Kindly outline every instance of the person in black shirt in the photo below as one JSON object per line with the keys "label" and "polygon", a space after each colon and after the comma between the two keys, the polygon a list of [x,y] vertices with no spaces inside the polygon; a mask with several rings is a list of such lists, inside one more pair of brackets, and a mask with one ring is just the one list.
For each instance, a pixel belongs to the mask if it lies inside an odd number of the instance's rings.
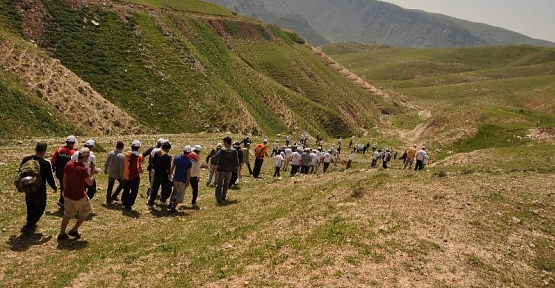
{"label": "person in black shirt", "polygon": [[239,163],[239,169],[233,172],[228,187],[231,188],[235,185],[236,186],[238,182],[236,181],[241,178],[242,178],[241,171],[244,161],[244,156],[243,151],[242,151],[240,146],[240,142],[236,141],[235,141],[233,145],[233,148],[237,151]]}
{"label": "person in black shirt", "polygon": [[238,172],[240,165],[237,150],[231,147],[231,143],[232,141],[230,137],[226,137],[223,139],[225,147],[221,149],[218,155],[217,165],[215,169],[218,173],[217,182],[215,190],[215,194],[216,198],[218,204],[224,204],[226,200],[226,196],[229,185],[230,180],[233,172]]}
{"label": "person in black shirt", "polygon": [[154,171],[154,180],[151,191],[149,197],[148,203],[148,207],[151,211],[154,207],[154,200],[156,199],[160,185],[162,189],[160,200],[161,205],[165,205],[166,200],[169,198],[171,191],[171,184],[170,177],[169,173],[171,168],[172,162],[172,157],[169,153],[171,146],[171,142],[166,142],[161,145],[161,150],[155,153],[153,159],[152,163],[152,167]]}
{"label": "person in black shirt", "polygon": [[57,187],[54,178],[51,164],[43,158],[47,148],[47,143],[42,141],[37,143],[35,150],[35,155],[28,156],[23,159],[20,165],[20,167],[26,162],[32,159],[37,160],[40,166],[40,173],[42,180],[39,191],[35,192],[26,193],[25,197],[27,217],[27,221],[21,230],[22,234],[29,235],[35,232],[37,226],[36,224],[44,213],[47,203],[47,197],[46,182],[56,193]]}

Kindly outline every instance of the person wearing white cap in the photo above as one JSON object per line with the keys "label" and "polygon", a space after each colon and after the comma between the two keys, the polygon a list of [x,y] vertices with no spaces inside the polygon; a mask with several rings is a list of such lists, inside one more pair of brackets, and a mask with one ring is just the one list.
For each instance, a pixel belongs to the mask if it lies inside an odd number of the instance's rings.
{"label": "person wearing white cap", "polygon": [[163,143],[167,141],[167,140],[163,138],[159,138],[156,143],[156,146],[151,147],[149,148],[144,152],[142,154],[143,159],[147,159],[145,158],[148,157],[148,162],[147,171],[149,171],[149,186],[147,189],[147,198],[149,197],[152,187],[154,180],[154,171],[152,168],[152,160],[154,156],[155,153],[161,150],[161,147]]}
{"label": "person wearing white cap", "polygon": [[332,159],[332,151],[331,149],[329,150],[323,154],[322,158],[323,164],[323,173],[326,173],[327,169],[328,169]]}
{"label": "person wearing white cap", "polygon": [[142,167],[143,157],[139,151],[141,144],[138,140],[134,140],[131,145],[131,151],[129,151],[124,154],[125,158],[125,165],[123,175],[124,181],[124,185],[121,199],[124,210],[130,211],[135,203],[138,194],[140,182],[140,175],[143,171]]}
{"label": "person wearing white cap", "polygon": [[57,149],[53,155],[51,159],[52,168],[54,173],[56,177],[59,181],[59,187],[60,195],[59,199],[57,203],[60,208],[63,209],[64,200],[62,192],[64,188],[63,183],[64,168],[66,164],[70,161],[73,154],[75,154],[76,150],[74,147],[76,140],[76,136],[71,135],[66,138],[66,145]]}
{"label": "person wearing white cap", "polygon": [[215,170],[217,165],[218,154],[220,153],[222,147],[222,143],[218,143],[215,149],[212,149],[208,156],[206,158],[206,163],[210,165],[209,168],[209,173],[207,181],[206,186],[209,186],[212,181],[212,178],[215,177],[214,179],[214,183],[216,183],[218,179],[217,180],[218,174]]}
{"label": "person wearing white cap", "polygon": [[[92,209],[90,200],[85,191],[85,186],[92,186],[94,180],[95,174],[89,174],[89,169],[83,164],[88,161],[90,154],[89,148],[83,147],[76,153],[78,161],[69,161],[64,168],[64,186],[63,195],[65,199],[64,202],[64,215],[62,220],[60,232],[57,238],[58,241],[62,241],[68,239],[70,235],[76,239],[80,239],[81,235],[78,231],[78,229],[90,213]],[[78,212],[78,218],[76,223],[72,229],[66,235],[66,229],[70,219],[76,215]]]}
{"label": "person wearing white cap", "polygon": [[185,189],[190,185],[191,169],[193,164],[191,160],[188,156],[192,151],[192,147],[189,145],[184,146],[182,155],[177,155],[174,160],[170,169],[169,176],[173,175],[173,190],[170,196],[169,205],[170,213],[177,213],[177,206],[182,203],[183,203],[184,199]]}
{"label": "person wearing white cap", "polygon": [[199,188],[198,187],[200,176],[201,164],[200,153],[203,148],[199,145],[195,145],[193,149],[193,153],[188,154],[189,159],[191,159],[192,163],[190,178],[189,182],[192,190],[192,197],[191,204],[194,209],[198,209],[197,201]]}
{"label": "person wearing white cap", "polygon": [[419,150],[416,154],[416,164],[414,170],[414,171],[418,171],[423,170],[424,166],[424,162],[428,156],[427,152],[426,151],[426,147],[424,146],[422,146],[421,150]]}
{"label": "person wearing white cap", "polygon": [[302,156],[300,152],[302,152],[303,148],[304,147],[297,147],[297,149],[291,153],[290,159],[291,165],[291,169],[290,176],[293,177],[298,173],[301,164],[302,158]]}
{"label": "person wearing white cap", "polygon": [[[93,152],[93,150],[95,146],[95,141],[90,139],[85,142],[84,147],[88,148],[90,150],[88,158],[84,163],[85,167],[89,170],[89,175],[91,175],[99,173],[99,172],[96,167],[96,157]],[[93,198],[96,193],[97,188],[96,187],[96,180],[94,180],[92,185],[88,185],[86,186],[87,196],[91,199]],[[78,161],[78,153],[74,153],[71,158],[72,161]]]}
{"label": "person wearing white cap", "polygon": [[261,168],[263,164],[264,158],[264,156],[269,157],[268,153],[267,152],[267,144],[268,140],[264,139],[262,143],[258,144],[255,148],[255,163],[253,171],[253,176],[254,178],[258,178],[261,171]]}
{"label": "person wearing white cap", "polygon": [[403,169],[407,169],[411,170],[412,169],[412,165],[414,162],[414,161],[416,154],[417,151],[416,150],[417,144],[414,144],[413,146],[407,149],[407,154],[406,159],[404,164]]}

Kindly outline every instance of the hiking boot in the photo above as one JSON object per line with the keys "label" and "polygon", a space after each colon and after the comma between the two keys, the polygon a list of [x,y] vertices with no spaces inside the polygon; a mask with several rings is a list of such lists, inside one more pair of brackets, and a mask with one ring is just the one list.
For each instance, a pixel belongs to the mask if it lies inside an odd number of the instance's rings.
{"label": "hiking boot", "polygon": [[66,234],[75,238],[75,239],[79,239],[81,238],[81,234],[76,230],[72,230],[70,231]]}
{"label": "hiking boot", "polygon": [[176,208],[175,207],[171,207],[171,208],[169,212],[169,213],[174,214],[176,214],[178,212]]}
{"label": "hiking boot", "polygon": [[68,234],[64,233],[63,234],[59,234],[57,237],[57,241],[63,241],[69,239],[69,238]]}

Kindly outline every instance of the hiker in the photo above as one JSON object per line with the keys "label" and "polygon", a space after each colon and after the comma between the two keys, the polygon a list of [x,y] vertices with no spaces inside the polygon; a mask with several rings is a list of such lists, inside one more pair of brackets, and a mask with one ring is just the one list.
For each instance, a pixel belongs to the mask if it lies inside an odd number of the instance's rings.
{"label": "hiker", "polygon": [[301,174],[308,174],[309,170],[309,166],[311,161],[310,150],[310,148],[305,148],[303,154],[302,152],[301,161]]}
{"label": "hiker", "polygon": [[286,142],[285,144],[288,148],[291,140],[291,135],[290,134],[286,136]]}
{"label": "hiker", "polygon": [[316,165],[318,158],[317,154],[316,153],[317,150],[315,149],[311,149],[309,155],[310,155],[309,170],[308,174],[316,174]]}
{"label": "hiker", "polygon": [[214,150],[213,148],[206,158],[206,163],[210,165],[209,168],[209,175],[207,181],[206,186],[209,186],[215,173],[214,183],[218,182],[217,181],[217,173],[215,169],[217,165],[217,161],[219,152],[221,151],[222,146],[221,142],[220,144],[219,142]]}
{"label": "hiker", "polygon": [[170,196],[169,205],[170,213],[177,213],[177,206],[182,203],[183,203],[185,190],[190,184],[191,173],[191,169],[193,164],[189,156],[192,150],[191,145],[186,145],[183,149],[183,154],[176,156],[173,162],[169,172],[170,178],[173,174],[173,190]]}
{"label": "hiker", "polygon": [[[90,175],[96,174],[100,171],[96,168],[96,157],[93,152],[92,150],[94,149],[95,145],[95,141],[93,140],[87,140],[84,145],[84,147],[89,149],[89,156],[87,160],[83,163],[88,170]],[[88,185],[86,186],[87,196],[91,199],[93,198],[96,193],[97,186],[96,184],[96,180],[93,180],[93,184],[92,185]],[[78,161],[78,154],[74,153],[71,158],[72,161]]]}
{"label": "hiker", "polygon": [[349,149],[351,149],[353,145],[353,138],[351,138],[349,142]]}
{"label": "hiker", "polygon": [[157,152],[161,150],[161,145],[167,140],[163,138],[159,138],[157,141],[156,146],[151,147],[146,150],[142,155],[143,162],[148,156],[148,162],[147,171],[149,171],[149,185],[147,191],[147,199],[150,198],[150,193],[152,189],[152,186],[154,182],[154,170],[152,167],[152,161],[154,156]]}
{"label": "hiker", "polygon": [[289,165],[291,161],[291,155],[293,152],[293,151],[290,147],[286,146],[286,147],[284,150],[284,160],[282,165],[282,169],[283,171],[287,171]]}
{"label": "hiker", "polygon": [[252,143],[249,137],[250,136],[246,136],[240,143],[241,145],[242,143],[244,148],[248,148],[251,144]]}
{"label": "hiker", "polygon": [[414,170],[415,171],[419,171],[423,169],[424,167],[424,163],[423,163],[427,155],[426,148],[425,146],[422,146],[421,150],[419,150],[416,154],[415,159],[416,157],[416,164]]}
{"label": "hiker", "polygon": [[385,152],[382,158],[382,167],[385,169],[389,168],[387,166],[388,162],[391,160],[391,151],[388,147]]}
{"label": "hiker", "polygon": [[[122,191],[123,187],[123,173],[125,166],[125,157],[123,153],[124,143],[119,140],[116,144],[116,148],[108,154],[108,156],[104,166],[104,174],[108,175],[108,184],[106,198],[106,204],[111,205],[113,201],[118,201],[118,194]],[[114,185],[117,180],[118,184],[116,189],[112,195]]]}
{"label": "hiker", "polygon": [[416,150],[417,144],[414,144],[413,147],[408,148],[407,153],[406,160],[404,164],[403,169],[407,169],[411,170],[412,168],[412,164],[413,164],[416,153]]}
{"label": "hiker", "polygon": [[373,143],[372,146],[372,151],[375,152],[377,148],[377,144],[375,143]]}
{"label": "hiker", "polygon": [[258,178],[261,171],[261,168],[263,164],[264,158],[264,156],[269,157],[268,153],[267,152],[267,139],[264,139],[262,143],[258,144],[255,148],[255,163],[253,171],[253,176],[254,178]]}
{"label": "hiker", "polygon": [[323,165],[323,173],[326,173],[327,169],[328,169],[331,162],[332,156],[332,151],[331,149],[324,153],[322,157]]}
{"label": "hiker", "polygon": [[282,164],[284,157],[285,154],[284,153],[282,154],[278,154],[274,157],[275,163],[275,171],[273,177],[281,177],[280,174],[281,167],[283,163]]}
{"label": "hiker", "polygon": [[240,166],[237,150],[232,147],[231,146],[232,139],[227,135],[223,140],[224,146],[218,154],[217,163],[215,170],[218,172],[216,188],[215,189],[215,194],[216,200],[218,204],[225,204],[227,200],[226,201],[227,192],[229,185],[230,180],[232,173],[238,170]]}
{"label": "hiker", "polygon": [[164,142],[161,147],[161,150],[155,153],[152,163],[152,167],[154,171],[154,181],[148,202],[148,209],[153,211],[154,207],[154,202],[158,194],[158,190],[159,190],[161,186],[160,206],[166,206],[166,200],[169,198],[171,191],[170,171],[173,159],[171,154],[168,154],[172,146],[170,142]]}
{"label": "hiker", "polygon": [[[84,164],[89,161],[90,149],[86,147],[83,147],[76,153],[77,157],[77,161],[69,161],[64,168],[64,188],[63,192],[64,200],[64,214],[61,225],[60,232],[57,238],[58,241],[66,240],[71,236],[76,239],[80,239],[81,235],[78,231],[78,229],[86,219],[91,212],[91,202],[85,191],[86,186],[91,187],[94,181],[95,173],[89,174],[89,170]],[[74,217],[78,213],[77,221],[72,229],[66,234],[66,229],[70,219]]]}
{"label": "hiker", "polygon": [[[47,143],[43,141],[36,143],[34,155],[24,157],[19,167],[21,173],[24,164],[31,165],[29,161],[33,160],[38,162],[38,168],[36,165],[33,173],[36,174],[35,181],[40,181],[40,183],[33,183],[38,190],[25,193],[26,215],[26,224],[21,228],[21,233],[25,235],[30,235],[34,233],[37,227],[37,223],[43,215],[47,205],[47,195],[46,182],[57,193],[57,187],[54,179],[51,163],[43,158],[47,150]],[[35,171],[37,167],[40,171]]]}
{"label": "hiker", "polygon": [[300,151],[302,151],[302,147],[298,147],[294,152],[293,151],[290,158],[291,166],[291,174],[290,172],[291,177],[295,176],[298,173],[300,165],[301,165],[302,157]]}
{"label": "hiker", "polygon": [[381,156],[381,151],[382,153],[381,149],[376,150],[378,151],[374,151],[372,158],[371,167],[375,167],[375,164],[376,166],[378,160],[379,160]]}
{"label": "hiker", "polygon": [[407,160],[408,150],[409,149],[405,149],[405,150],[401,157],[398,157],[400,158],[398,159],[403,161],[403,165],[402,166],[404,170],[404,166]]}
{"label": "hiker", "polygon": [[232,186],[237,185],[238,185],[239,181],[239,179],[243,177],[242,176],[241,174],[244,158],[243,152],[240,147],[240,142],[236,141],[235,141],[233,145],[233,148],[237,151],[239,163],[239,169],[236,169],[238,170],[232,172],[232,174],[231,178],[229,182],[229,187],[227,188],[232,188]]}
{"label": "hiker", "polygon": [[336,148],[337,155],[340,155],[341,153],[342,140],[341,136],[338,140],[338,141],[336,145],[337,149]]}
{"label": "hiker", "polygon": [[197,201],[198,195],[198,186],[200,178],[200,172],[201,166],[200,153],[203,148],[199,145],[195,145],[193,149],[193,153],[189,153],[188,156],[191,160],[192,164],[189,182],[192,190],[192,198],[191,203],[193,209],[198,209]]}
{"label": "hiker", "polygon": [[141,144],[138,140],[134,140],[131,145],[131,151],[124,153],[124,163],[125,163],[123,175],[123,190],[121,199],[123,208],[125,210],[130,211],[135,203],[138,194],[140,182],[140,174],[143,173],[142,164],[144,158],[139,152]]}
{"label": "hiker", "polygon": [[278,151],[279,147],[278,140],[274,140],[276,141],[272,144],[272,152],[270,156],[271,157],[275,156],[273,155],[278,155]]}
{"label": "hiker", "polygon": [[249,175],[252,176],[253,173],[250,162],[250,148],[251,144],[249,142],[248,145],[244,148],[242,149],[243,153],[243,161],[246,165],[249,171]]}
{"label": "hiker", "polygon": [[71,135],[66,138],[66,145],[57,149],[53,155],[51,161],[52,167],[56,177],[59,181],[60,195],[57,205],[62,209],[64,204],[63,189],[64,189],[63,182],[64,168],[67,163],[71,160],[71,156],[77,151],[73,148],[76,141],[76,136]]}
{"label": "hiker", "polygon": [[351,152],[348,158],[347,165],[346,163],[346,168],[344,169],[349,169],[351,165],[353,160],[354,160],[355,153],[353,152]]}

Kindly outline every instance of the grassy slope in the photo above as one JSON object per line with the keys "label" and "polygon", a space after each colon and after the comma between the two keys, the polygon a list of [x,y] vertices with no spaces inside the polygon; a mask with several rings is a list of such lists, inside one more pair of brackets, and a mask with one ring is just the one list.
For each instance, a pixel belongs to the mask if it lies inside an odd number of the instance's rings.
{"label": "grassy slope", "polygon": [[[99,190],[93,201],[95,216],[79,229],[85,239],[57,244],[55,238],[61,219],[56,212],[55,198],[50,193],[47,212],[40,221],[39,234],[30,239],[18,238],[18,231],[25,218],[21,195],[11,192],[10,177],[19,158],[32,148],[32,141],[24,141],[22,146],[14,142],[0,148],[0,155],[6,164],[0,166],[0,203],[5,208],[0,211],[1,236],[6,240],[0,247],[0,281],[7,286],[32,287],[36,286],[65,287],[84,283],[88,287],[138,286],[158,287],[237,286],[270,287],[299,286],[305,287],[412,286],[540,287],[555,273],[555,254],[551,247],[555,236],[552,192],[544,183],[555,181],[552,174],[540,174],[552,166],[549,159],[552,146],[538,146],[535,150],[520,149],[486,152],[464,158],[461,164],[445,163],[420,174],[399,170],[398,160],[393,162],[389,171],[382,170],[341,172],[342,167],[331,166],[331,175],[276,179],[270,177],[272,161],[266,161],[263,168],[264,179],[255,181],[247,176],[240,189],[228,192],[235,203],[221,208],[214,205],[213,188],[201,185],[199,203],[201,210],[182,210],[174,217],[163,211],[147,212],[144,198],[138,198],[134,213],[127,214],[116,208],[109,209],[103,206],[103,193],[107,180],[103,174],[98,178]],[[170,138],[177,148],[191,142],[211,147],[222,135],[162,135]],[[356,155],[353,169],[367,168],[369,158]],[[102,147],[112,147],[116,139],[97,138]],[[141,137],[142,143],[149,143],[159,136]],[[514,158],[498,157],[510,152],[520,161],[515,165]],[[97,153],[98,161],[104,163],[106,153]],[[142,181],[140,192],[144,195],[148,181]],[[53,148],[61,139],[47,139]],[[448,177],[438,177],[440,171],[448,171]],[[207,171],[202,171],[201,183],[206,179]],[[117,139],[129,144],[131,137]],[[68,261],[73,262],[72,269],[67,268]],[[190,198],[189,189],[186,193],[186,203]],[[519,164],[520,170],[510,170]]]}
{"label": "grassy slope", "polygon": [[[192,0],[191,5],[155,1],[141,2],[156,7],[171,7],[177,10],[162,10],[154,16],[147,12],[135,13],[124,22],[115,12],[87,8],[77,11],[71,10],[58,1],[44,0],[51,17],[46,23],[46,32],[40,45],[112,102],[121,107],[141,122],[162,132],[193,132],[223,130],[249,133],[284,133],[297,126],[313,133],[319,132],[330,135],[343,136],[360,133],[360,127],[367,128],[376,122],[374,102],[365,101],[366,94],[328,68],[306,47],[295,44],[304,42],[298,36],[275,27],[233,18],[211,18],[199,19],[181,11],[191,8],[197,12],[229,16],[212,9],[217,7]],[[247,63],[251,47],[261,48],[256,62],[272,61],[283,72],[279,75],[268,73],[263,67]],[[279,103],[285,104],[285,110],[294,111],[287,117],[275,107]],[[84,18],[100,22],[99,27],[83,22]],[[306,108],[298,109],[298,101],[309,103]],[[332,100],[338,98],[345,99],[345,103]],[[275,56],[265,52],[278,51]],[[253,84],[251,78],[261,79]],[[244,43],[243,48],[233,43]],[[288,82],[299,82],[289,87]],[[392,106],[381,102],[380,106]],[[298,91],[300,83],[305,86]],[[293,59],[292,54],[302,59]],[[246,115],[239,119],[235,115]]]}
{"label": "grassy slope", "polygon": [[214,15],[219,16],[229,17],[233,16],[231,12],[223,7],[207,2],[200,0],[124,0],[121,2],[126,2],[159,8],[169,8],[182,11],[194,12],[198,13]]}
{"label": "grassy slope", "polygon": [[[368,52],[340,54],[334,56],[341,64],[381,86],[391,89],[423,107],[433,111],[433,124],[442,128],[435,132],[436,139],[448,135],[457,129],[476,129],[477,133],[470,134],[474,139],[455,139],[455,148],[460,151],[468,151],[481,148],[511,146],[518,144],[527,144],[527,141],[514,141],[516,136],[525,136],[530,128],[543,127],[551,127],[555,125],[555,118],[552,113],[555,108],[554,90],[555,78],[555,50],[528,46],[501,46],[467,49],[416,49],[398,48],[380,49]],[[405,117],[402,124],[408,130],[415,122]],[[342,51],[334,47],[324,49],[330,52]]]}

